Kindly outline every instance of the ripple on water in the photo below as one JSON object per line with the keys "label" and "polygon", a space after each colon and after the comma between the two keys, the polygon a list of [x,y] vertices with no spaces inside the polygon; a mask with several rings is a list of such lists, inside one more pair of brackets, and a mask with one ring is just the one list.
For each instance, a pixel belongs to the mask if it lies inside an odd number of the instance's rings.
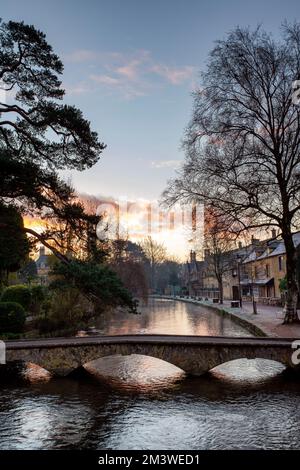
{"label": "ripple on water", "polygon": [[161,390],[163,388],[169,388],[185,377],[185,373],[179,368],[160,359],[141,355],[133,354],[129,356],[124,356],[118,355],[105,357],[91,362],[84,366],[86,370],[96,378],[103,380],[109,385],[124,391],[129,391],[144,392],[148,390],[153,392]]}
{"label": "ripple on water", "polygon": [[[263,360],[249,361],[245,360],[233,361],[218,367],[205,376],[197,378],[184,377],[184,373],[176,367],[157,359],[135,355],[128,357],[110,358],[91,362],[85,367],[98,379],[71,379],[30,382],[26,384],[2,385],[0,397],[0,449],[199,449],[300,449],[300,380],[283,378],[281,365]],[[244,331],[229,321],[197,307],[173,302],[152,302],[142,315],[117,317],[109,324],[103,324],[103,332],[111,334],[137,332],[154,333],[230,335],[245,335]],[[105,385],[104,379],[108,381],[109,387]]]}

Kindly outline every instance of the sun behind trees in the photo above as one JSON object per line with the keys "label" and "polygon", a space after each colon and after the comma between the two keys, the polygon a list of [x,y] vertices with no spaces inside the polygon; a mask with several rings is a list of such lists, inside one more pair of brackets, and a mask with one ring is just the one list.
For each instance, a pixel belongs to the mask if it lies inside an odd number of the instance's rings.
{"label": "sun behind trees", "polygon": [[286,25],[282,29],[282,41],[276,41],[259,27],[253,31],[237,27],[223,40],[218,41],[210,54],[206,71],[201,74],[199,89],[195,91],[192,118],[187,128],[184,144],[186,152],[186,160],[177,178],[171,181],[163,196],[168,205],[178,201],[205,202],[223,215],[227,222],[236,233],[251,229],[278,227],[286,249],[287,291],[285,307],[285,323],[299,321],[297,313],[298,288],[296,262],[296,252],[292,232],[299,228],[300,194],[299,168],[300,162],[300,106],[293,103],[293,82],[300,77],[300,24]]}
{"label": "sun behind trees", "polygon": [[[55,267],[55,273],[64,284],[79,290],[88,300],[104,307],[122,305],[135,312],[137,306],[131,295],[124,287],[117,274],[104,264],[107,255],[96,235],[96,226],[99,222],[99,217],[87,212],[71,186],[60,178],[57,172],[62,169],[83,170],[90,168],[98,161],[105,147],[78,108],[62,103],[65,92],[61,85],[60,77],[63,71],[63,64],[47,42],[44,34],[33,26],[18,22],[10,21],[6,23],[0,21],[0,78],[2,95],[8,98],[0,102],[0,200],[1,238],[9,238],[13,230],[18,233],[19,241],[26,232],[32,245],[41,243],[53,252],[60,264]],[[41,219],[43,224],[41,232],[22,225],[18,220],[18,214],[23,217],[27,215]],[[16,262],[11,257],[11,264],[0,261],[1,272],[8,271],[19,264],[28,254],[28,248],[25,254],[21,254]],[[7,217],[8,212],[17,214],[13,217]]]}

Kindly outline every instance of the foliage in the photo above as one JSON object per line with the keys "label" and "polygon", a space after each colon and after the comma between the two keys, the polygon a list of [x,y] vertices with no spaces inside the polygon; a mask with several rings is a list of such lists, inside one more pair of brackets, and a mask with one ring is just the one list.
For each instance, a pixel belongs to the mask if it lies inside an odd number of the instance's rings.
{"label": "foliage", "polygon": [[22,266],[18,273],[20,280],[21,280],[26,283],[30,283],[37,278],[37,268],[36,264],[34,260],[29,260]]}
{"label": "foliage", "polygon": [[[104,145],[98,142],[97,133],[90,131],[90,123],[83,118],[81,111],[72,106],[60,104],[65,92],[61,87],[61,81],[59,77],[63,70],[63,64],[47,42],[45,34],[35,28],[22,22],[0,22],[0,78],[2,82],[2,89],[10,91],[19,105],[1,103],[1,113],[6,117],[0,127],[2,145],[22,157],[22,150],[26,148],[26,154],[31,157],[33,161],[60,169],[65,168],[75,168],[79,170],[90,167],[96,163]],[[49,130],[54,137],[51,141]]]}
{"label": "foliage", "polygon": [[47,291],[46,287],[39,285],[32,285],[30,288],[31,297],[30,308],[30,313],[35,314],[39,314],[41,310],[43,307],[44,302],[46,301],[48,292]]}
{"label": "foliage", "polygon": [[281,279],[279,284],[279,288],[281,292],[285,292],[287,289],[287,282],[286,275],[285,277]]}
{"label": "foliage", "polygon": [[23,230],[23,220],[18,210],[14,206],[10,205],[6,206],[0,202],[0,277],[0,281],[4,281],[4,277],[10,272],[17,271],[20,267],[21,263],[26,259],[29,251],[29,245],[28,240]]}
{"label": "foliage", "polygon": [[89,321],[94,313],[88,300],[82,296],[79,290],[73,287],[60,286],[61,289],[51,290],[51,294],[43,305],[43,313],[36,317],[35,324],[41,334],[51,334],[56,335],[61,331],[70,332],[74,333]]}
{"label": "foliage", "polygon": [[24,308],[19,304],[15,302],[0,302],[0,333],[18,333],[23,331],[25,323],[26,318],[26,314]]}
{"label": "foliage", "polygon": [[166,288],[178,286],[180,282],[179,278],[181,270],[181,264],[175,260],[166,260],[157,266],[156,274],[157,280],[157,287],[158,291],[163,293]]}
{"label": "foliage", "polygon": [[68,241],[72,239],[84,240],[88,225],[97,223],[98,219],[87,214],[75,195],[73,188],[58,176],[57,171],[63,168],[82,170],[90,167],[97,162],[106,145],[99,142],[97,134],[90,129],[90,124],[82,115],[81,111],[74,107],[61,103],[65,92],[61,86],[60,76],[63,70],[63,65],[46,40],[44,33],[22,22],[10,21],[6,23],[0,21],[0,86],[3,96],[8,89],[11,96],[9,102],[0,102],[2,119],[0,123],[0,200],[7,201],[12,200],[22,208],[22,213],[28,212],[51,222],[41,234],[27,227],[24,230],[36,239],[46,244],[48,240],[52,241],[52,249],[60,259],[64,259],[63,253],[71,247],[61,243],[61,238]]}
{"label": "foliage", "polygon": [[[60,76],[63,70],[63,64],[47,42],[44,34],[33,26],[14,21],[4,22],[0,21],[0,90],[10,92],[10,101],[0,103],[0,112],[3,118],[0,123],[0,200],[4,205],[13,200],[22,210],[22,215],[29,213],[44,220],[44,230],[40,233],[29,227],[22,228],[36,245],[38,241],[51,250],[61,263],[58,273],[64,276],[66,284],[77,287],[86,295],[105,306],[124,305],[135,311],[135,304],[115,273],[107,267],[95,264],[103,262],[106,255],[99,244],[96,234],[96,227],[100,219],[85,209],[71,185],[62,180],[57,171],[66,168],[81,171],[95,165],[105,147],[79,109],[61,102],[65,93],[61,85]],[[81,261],[70,261],[71,256],[77,257]],[[6,223],[3,230],[7,233],[9,228]]]}
{"label": "foliage", "polygon": [[108,307],[115,307],[119,306],[127,308],[132,312],[136,314],[136,304],[131,295],[123,285],[121,281],[115,272],[111,268],[104,264],[100,265],[92,262],[86,262],[79,260],[72,260],[67,264],[61,263],[56,265],[53,270],[53,274],[60,277],[52,282],[52,288],[75,287],[97,305],[101,309]]}
{"label": "foliage", "polygon": [[20,304],[24,309],[24,310],[28,312],[30,308],[32,298],[31,295],[31,290],[28,286],[22,285],[13,285],[4,289],[4,290],[1,297],[1,302],[14,302]]}

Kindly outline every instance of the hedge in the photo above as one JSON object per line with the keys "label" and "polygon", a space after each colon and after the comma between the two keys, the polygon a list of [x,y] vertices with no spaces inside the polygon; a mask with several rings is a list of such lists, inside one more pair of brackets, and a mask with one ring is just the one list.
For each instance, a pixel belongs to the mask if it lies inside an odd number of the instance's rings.
{"label": "hedge", "polygon": [[23,331],[25,323],[26,318],[26,314],[24,308],[19,304],[15,302],[0,302],[0,333],[19,333]]}
{"label": "hedge", "polygon": [[3,292],[1,298],[1,302],[14,302],[19,304],[26,310],[24,311],[29,311],[31,303],[32,297],[30,288],[24,285],[14,285],[7,287]]}

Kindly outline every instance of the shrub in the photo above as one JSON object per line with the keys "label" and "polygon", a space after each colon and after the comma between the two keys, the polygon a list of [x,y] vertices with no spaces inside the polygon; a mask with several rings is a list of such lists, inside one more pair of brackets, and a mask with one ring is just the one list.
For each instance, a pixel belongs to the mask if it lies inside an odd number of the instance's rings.
{"label": "shrub", "polygon": [[43,305],[46,300],[46,290],[44,286],[38,285],[34,285],[30,287],[31,296],[30,311],[30,312],[34,314],[40,314]]}
{"label": "shrub", "polygon": [[14,285],[7,287],[3,292],[1,298],[1,302],[14,302],[19,304],[27,311],[29,310],[31,302],[31,292],[30,288],[24,285]]}
{"label": "shrub", "polygon": [[24,308],[19,304],[15,302],[0,302],[0,333],[18,333],[23,331],[25,323],[26,318],[26,314]]}
{"label": "shrub", "polygon": [[286,277],[285,277],[281,279],[279,283],[279,288],[281,292],[285,292],[287,289],[287,281]]}
{"label": "shrub", "polygon": [[34,324],[41,334],[58,334],[62,331],[75,332],[88,322],[93,315],[93,305],[75,288],[65,288],[62,290],[52,290],[50,295],[43,303],[41,313],[34,318]]}

